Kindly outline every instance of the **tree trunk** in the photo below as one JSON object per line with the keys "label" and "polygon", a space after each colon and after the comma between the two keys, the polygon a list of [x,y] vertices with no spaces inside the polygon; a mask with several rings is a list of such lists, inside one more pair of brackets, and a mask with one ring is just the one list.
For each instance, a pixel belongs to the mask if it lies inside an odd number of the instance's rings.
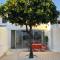
{"label": "tree trunk", "polygon": [[33,39],[32,31],[32,27],[33,26],[29,25],[30,29],[28,31],[28,28],[26,24],[26,30],[30,37],[30,42],[29,40],[30,44],[30,49],[29,58],[33,58],[33,54],[32,47],[32,37]]}
{"label": "tree trunk", "polygon": [[32,32],[32,26],[30,24],[30,38],[31,36],[30,43],[30,51],[29,58],[33,58],[33,54],[32,47],[32,37],[33,39]]}

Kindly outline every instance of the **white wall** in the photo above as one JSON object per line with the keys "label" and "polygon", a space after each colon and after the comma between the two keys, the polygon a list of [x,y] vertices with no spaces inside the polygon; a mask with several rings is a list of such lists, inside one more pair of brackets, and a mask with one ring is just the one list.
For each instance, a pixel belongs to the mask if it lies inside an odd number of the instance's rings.
{"label": "white wall", "polygon": [[53,51],[59,51],[60,53],[60,28],[55,29],[57,28],[53,29]]}
{"label": "white wall", "polygon": [[0,23],[2,23],[2,18],[0,16]]}
{"label": "white wall", "polygon": [[56,25],[58,24],[54,25],[53,25],[51,29],[48,33],[48,40],[49,38],[48,43],[49,50],[57,52],[60,52],[60,25]]}
{"label": "white wall", "polygon": [[7,39],[8,35],[8,32],[6,27],[0,27],[0,56],[2,56],[6,51],[7,53],[8,47],[8,37]]}
{"label": "white wall", "polygon": [[49,32],[48,30],[48,47],[51,52],[53,48],[53,30],[52,28]]}
{"label": "white wall", "polygon": [[10,50],[11,46],[11,30],[7,29],[7,33],[8,37],[7,35],[8,43],[8,47]]}

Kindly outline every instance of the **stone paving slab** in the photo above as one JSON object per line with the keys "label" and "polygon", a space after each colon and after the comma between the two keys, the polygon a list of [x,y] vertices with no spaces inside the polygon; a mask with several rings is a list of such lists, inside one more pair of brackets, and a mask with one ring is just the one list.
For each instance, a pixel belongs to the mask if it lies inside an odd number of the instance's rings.
{"label": "stone paving slab", "polygon": [[34,52],[34,57],[35,58],[31,59],[28,58],[29,52],[25,52],[21,51],[17,50],[19,51],[14,50],[16,51],[11,51],[9,52],[2,58],[0,60],[60,60],[60,52]]}
{"label": "stone paving slab", "polygon": [[[60,53],[56,52],[34,52],[34,55],[37,56],[33,59],[31,60],[60,60]],[[19,57],[22,57],[23,54],[23,58],[20,59],[24,60],[28,60],[26,56],[30,54],[25,52],[22,53],[23,52],[19,53]]]}

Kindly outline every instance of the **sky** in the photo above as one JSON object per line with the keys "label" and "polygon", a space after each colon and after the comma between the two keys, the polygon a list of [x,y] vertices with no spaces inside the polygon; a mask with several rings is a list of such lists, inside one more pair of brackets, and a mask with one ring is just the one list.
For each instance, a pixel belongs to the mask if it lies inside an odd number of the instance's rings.
{"label": "sky", "polygon": [[7,0],[0,0],[0,4],[2,4]]}
{"label": "sky", "polygon": [[[60,11],[60,0],[52,0],[56,6],[58,8],[56,9]],[[5,2],[7,0],[0,0],[0,4]]]}
{"label": "sky", "polygon": [[57,8],[57,10],[59,10],[60,12],[60,0],[52,0]]}

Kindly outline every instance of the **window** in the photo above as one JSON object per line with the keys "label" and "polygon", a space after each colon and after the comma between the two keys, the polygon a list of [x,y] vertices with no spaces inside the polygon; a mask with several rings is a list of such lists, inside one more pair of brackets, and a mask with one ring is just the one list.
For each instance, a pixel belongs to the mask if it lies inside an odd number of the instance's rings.
{"label": "window", "polygon": [[3,18],[2,21],[2,23],[6,23],[8,21]]}
{"label": "window", "polygon": [[31,38],[27,35],[24,35],[23,38],[23,40],[27,40]]}

